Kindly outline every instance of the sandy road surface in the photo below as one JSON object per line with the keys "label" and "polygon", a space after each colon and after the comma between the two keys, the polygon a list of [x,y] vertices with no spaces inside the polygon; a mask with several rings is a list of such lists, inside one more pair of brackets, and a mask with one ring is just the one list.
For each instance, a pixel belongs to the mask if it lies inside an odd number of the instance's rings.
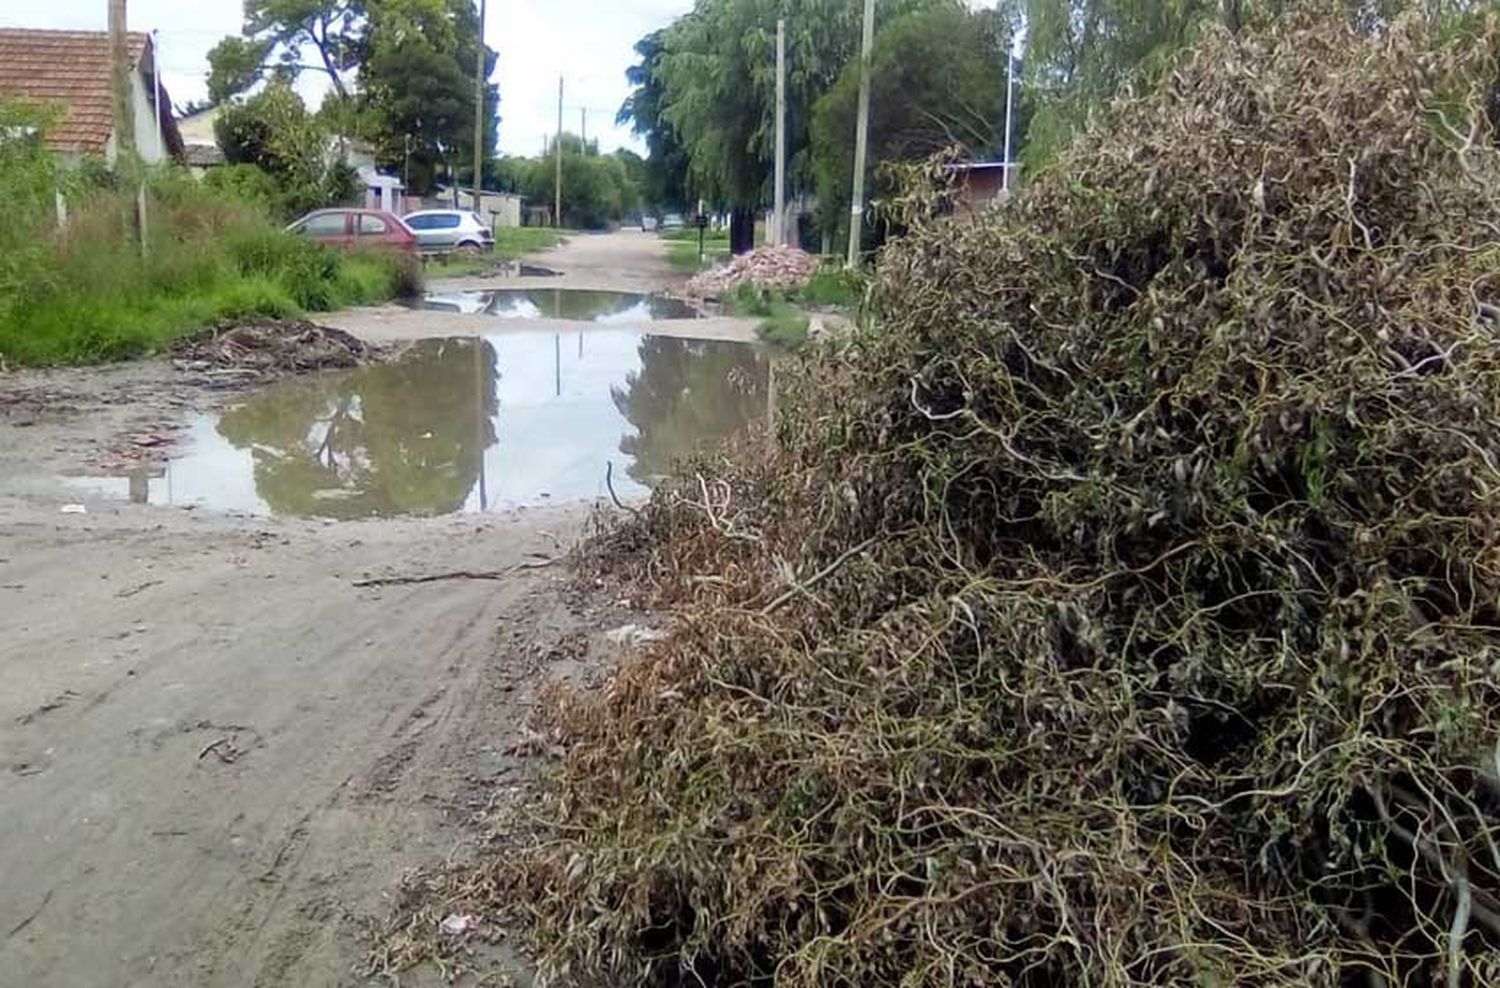
{"label": "sandy road surface", "polygon": [[537,287],[644,292],[664,292],[680,286],[687,276],[668,262],[666,244],[656,234],[628,228],[609,233],[572,233],[563,245],[526,256],[525,263],[560,271],[559,276],[538,278],[504,277],[496,279],[474,278],[445,280],[438,286],[444,289],[468,287]]}
{"label": "sandy road surface", "polygon": [[225,519],[138,507],[60,517],[53,506],[0,498],[0,873],[0,983],[20,986],[360,984],[361,926],[379,915],[403,868],[442,860],[464,836],[463,823],[518,766],[504,751],[516,739],[538,681],[576,670],[574,648],[588,619],[565,601],[554,568],[518,569],[511,579],[360,588],[353,581],[372,576],[525,566],[554,555],[576,528],[576,512],[534,512],[518,517],[329,525]]}

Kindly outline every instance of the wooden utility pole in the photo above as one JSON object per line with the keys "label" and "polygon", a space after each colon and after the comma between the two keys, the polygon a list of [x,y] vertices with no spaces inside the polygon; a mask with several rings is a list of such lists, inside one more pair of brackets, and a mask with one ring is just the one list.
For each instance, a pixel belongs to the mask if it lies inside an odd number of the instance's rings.
{"label": "wooden utility pole", "polygon": [[562,225],[562,177],[563,173],[562,164],[563,101],[564,95],[564,78],[560,75],[559,79],[557,129],[554,143],[555,167],[555,204],[554,227],[560,229]]}
{"label": "wooden utility pole", "polygon": [[862,38],[853,183],[847,263],[850,268],[856,267],[860,260],[865,187],[865,168],[867,151],[871,80],[871,58],[874,30],[874,0],[865,0]]}
{"label": "wooden utility pole", "polygon": [[480,0],[477,37],[478,49],[476,69],[476,110],[474,148],[473,212],[482,218],[482,188],[484,141],[484,130],[486,103],[486,61],[485,26],[488,0]]}
{"label": "wooden utility pole", "polygon": [[774,200],[774,216],[771,231],[773,245],[782,246],[786,240],[784,227],[785,219],[786,141],[786,102],[785,19],[778,19],[777,30],[776,145]]}

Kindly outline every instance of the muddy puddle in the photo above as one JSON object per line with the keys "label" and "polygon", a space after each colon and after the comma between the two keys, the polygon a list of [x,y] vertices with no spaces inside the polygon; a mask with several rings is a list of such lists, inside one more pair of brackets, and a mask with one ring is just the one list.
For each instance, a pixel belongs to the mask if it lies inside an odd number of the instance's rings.
{"label": "muddy puddle", "polygon": [[624,292],[545,288],[447,292],[430,294],[419,304],[424,310],[490,315],[505,319],[556,319],[604,324],[632,325],[661,320],[697,319],[704,315],[700,310],[680,300],[659,296]]}
{"label": "muddy puddle", "polygon": [[772,370],[765,354],[749,344],[659,337],[621,329],[592,328],[575,333],[502,333],[483,338],[422,341],[399,362],[288,380],[190,422],[174,459],[131,476],[70,479],[74,487],[123,500],[255,514],[343,519],[443,515],[608,497],[607,470],[621,499],[641,498],[679,457],[767,421]]}

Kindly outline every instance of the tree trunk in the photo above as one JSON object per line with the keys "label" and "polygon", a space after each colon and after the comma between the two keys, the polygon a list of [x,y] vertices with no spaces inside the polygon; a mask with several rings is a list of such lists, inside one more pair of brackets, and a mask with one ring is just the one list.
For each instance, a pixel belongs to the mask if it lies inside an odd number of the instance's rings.
{"label": "tree trunk", "polygon": [[738,256],[749,252],[754,249],[755,225],[758,211],[752,207],[736,207],[731,211],[730,222],[730,244],[732,254]]}

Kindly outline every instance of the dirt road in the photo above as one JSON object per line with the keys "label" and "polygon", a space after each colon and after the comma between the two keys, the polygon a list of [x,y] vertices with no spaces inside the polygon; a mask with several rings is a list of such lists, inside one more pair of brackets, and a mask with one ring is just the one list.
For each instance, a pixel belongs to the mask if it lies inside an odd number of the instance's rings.
{"label": "dirt road", "polygon": [[576,512],[531,512],[522,517],[331,525],[237,520],[141,508],[75,517],[10,498],[0,508],[0,862],[0,983],[19,985],[327,985],[359,983],[360,927],[377,916],[404,868],[444,859],[476,807],[517,766],[504,749],[516,740],[536,681],[573,670],[572,646],[554,663],[546,656],[590,622],[565,602],[552,569],[519,569],[500,581],[455,580],[407,586],[358,587],[356,581],[380,576],[525,567],[555,556],[577,526]]}
{"label": "dirt road", "polygon": [[648,293],[668,291],[680,286],[687,276],[668,262],[666,246],[656,235],[628,228],[613,232],[572,234],[561,246],[526,257],[527,264],[558,272],[554,277],[507,277],[500,279],[452,279],[439,287],[495,287],[503,283],[507,287],[536,287],[642,292]]}
{"label": "dirt road", "polygon": [[[382,917],[403,870],[465,853],[474,814],[523,771],[508,749],[520,738],[537,686],[550,677],[583,674],[609,652],[601,633],[630,619],[602,604],[570,598],[555,560],[580,532],[585,509],[575,507],[421,520],[340,523],[228,516],[81,497],[56,477],[108,452],[113,437],[156,429],[219,400],[158,360],[113,368],[0,374],[0,949],[0,987],[364,985],[362,931]],[[578,279],[593,262],[601,279],[630,265],[631,250],[660,256],[654,239],[576,239],[567,255]],[[369,578],[422,576],[459,570],[499,572],[499,579],[360,586]],[[652,262],[612,284],[640,288],[663,272]],[[86,515],[59,511],[75,499],[87,504]]]}

